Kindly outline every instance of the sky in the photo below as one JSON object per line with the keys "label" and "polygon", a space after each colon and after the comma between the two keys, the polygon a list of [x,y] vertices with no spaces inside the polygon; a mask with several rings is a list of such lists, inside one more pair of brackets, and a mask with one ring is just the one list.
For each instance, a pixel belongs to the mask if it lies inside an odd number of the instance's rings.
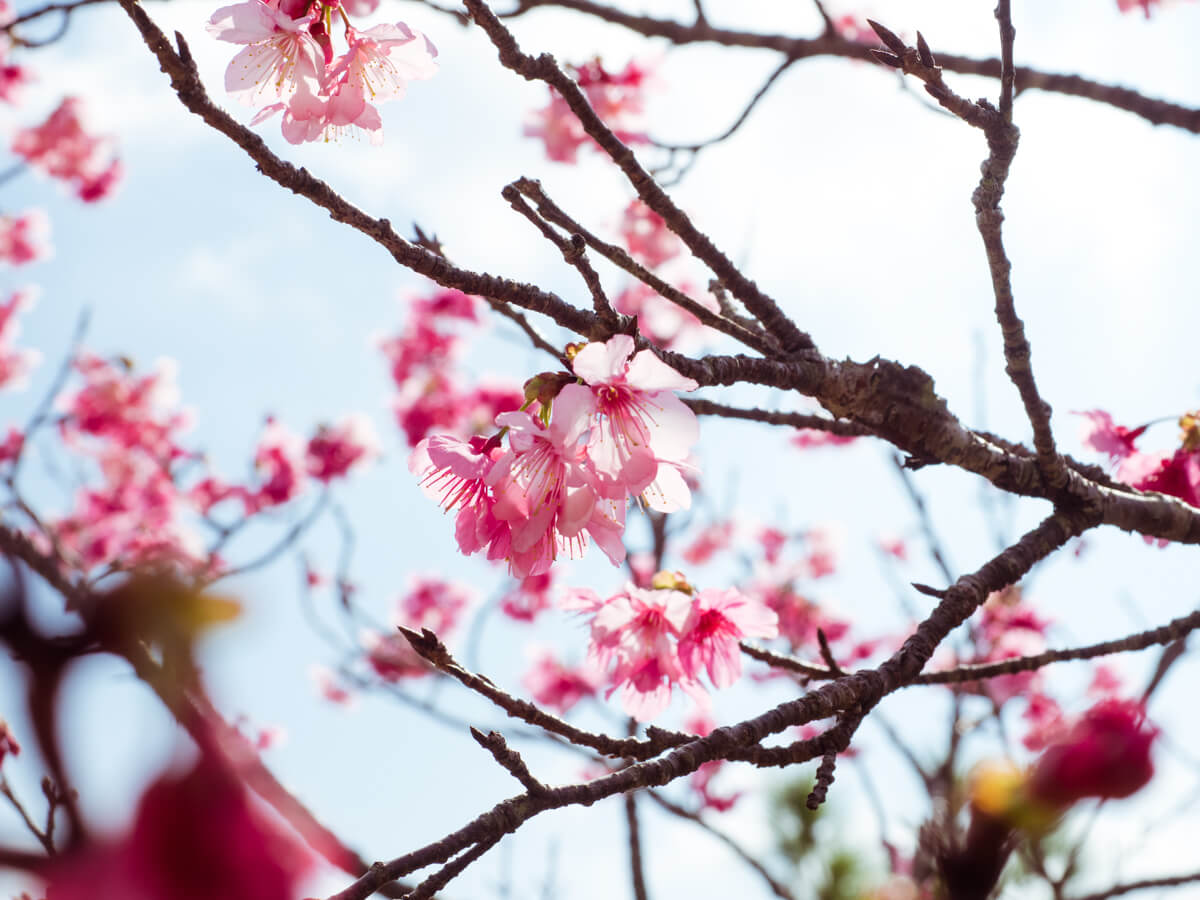
{"label": "sky", "polygon": [[[86,346],[147,365],[175,359],[182,401],[196,412],[190,440],[231,476],[246,471],[264,416],[274,415],[300,433],[354,410],[368,414],[384,441],[384,457],[337,492],[355,533],[353,573],[361,603],[382,622],[414,573],[453,575],[493,598],[507,583],[494,569],[457,555],[449,522],[416,490],[391,412],[387,366],[372,341],[399,328],[407,301],[430,288],[366,239],[262,178],[241,151],[184,110],[121,10],[107,4],[82,10],[61,42],[27,57],[40,79],[2,127],[38,120],[67,92],[81,96],[94,131],[114,135],[128,177],[111,201],[84,209],[48,181],[30,173],[4,185],[6,211],[41,205],[53,219],[54,260],[3,275],[6,286],[37,282],[41,302],[23,321],[22,343],[46,355],[27,393],[0,395],[0,424],[26,419],[67,349],[81,309],[91,310]],[[969,199],[986,151],[980,134],[933,109],[889,71],[844,60],[805,60],[784,76],[734,138],[704,152],[672,196],[834,359],[880,356],[923,367],[963,422],[1027,442],[1029,428],[1003,367],[988,277]],[[1085,459],[1074,412],[1102,407],[1132,425],[1195,409],[1200,383],[1194,358],[1200,315],[1194,266],[1200,187],[1196,137],[1075,99],[1028,92],[1015,103],[1022,139],[1003,203],[1016,302],[1033,348],[1033,364],[1063,447]],[[550,162],[521,124],[547,93],[502,69],[482,35],[415,3],[386,0],[375,21],[405,21],[437,44],[441,72],[384,109],[385,141],[289,146],[271,122],[258,127],[276,152],[322,178],[371,214],[435,232],[462,266],[542,285],[579,304],[587,295],[559,257],[499,195],[518,176],[536,177],[564,208],[610,236],[632,192],[609,164],[589,154],[576,167]],[[224,712],[289,734],[265,760],[321,818],[370,858],[391,858],[457,828],[516,787],[457,725],[447,726],[383,697],[366,696],[350,711],[321,702],[309,684],[309,666],[339,661],[300,611],[297,564],[291,558],[228,586],[244,599],[244,617],[204,646],[207,683]],[[793,450],[785,433],[752,424],[703,420],[700,454],[705,486],[694,520],[714,513],[798,529],[830,524],[842,534],[843,564],[817,596],[877,635],[903,627],[893,582],[938,582],[886,447],[862,441],[846,450]],[[1200,3],[1170,5],[1148,22],[1104,0],[1015,1],[1017,63],[1086,75],[1194,106],[1200,103]],[[646,117],[654,138],[686,142],[721,132],[778,61],[768,54],[703,46],[673,49],[570,14],[541,9],[512,22],[524,50],[579,62],[598,53],[616,66],[633,57],[657,66]],[[1039,609],[1057,621],[1054,646],[1080,644],[1163,623],[1196,607],[1194,549],[1153,547],[1112,529],[1090,535],[1085,554],[1048,563],[1030,587]],[[73,678],[64,725],[86,815],[110,829],[128,820],[136,794],[180,749],[166,715],[120,664],[94,659]],[[467,871],[451,896],[486,896],[511,877],[514,897],[539,895],[548,879],[573,900],[627,892],[620,804],[543,815]],[[1187,753],[1200,728],[1189,713],[1196,665],[1182,660],[1151,707],[1173,740],[1159,752],[1160,776],[1127,815],[1101,816],[1094,835],[1097,879],[1175,873],[1198,823],[1175,807],[1200,787]],[[767,896],[764,886],[709,839],[646,809],[651,894]],[[991,2],[896,0],[830,10],[870,14],[904,35],[921,29],[936,53],[995,54]],[[933,468],[915,475],[957,572],[975,569],[996,551],[977,478]],[[578,660],[587,636],[567,614],[555,613],[533,634],[490,616],[478,648],[476,668],[517,691],[529,641],[549,642]],[[165,31],[185,35],[213,98],[247,122],[251,114],[222,94],[223,70],[234,50],[204,32],[213,6],[175,0],[145,7]],[[909,847],[924,809],[911,775],[873,726],[861,733],[893,811],[887,835]],[[518,383],[547,365],[507,324],[490,324],[464,363],[474,374]],[[771,845],[767,789],[781,777],[732,768],[720,784],[753,792],[718,824],[764,853]],[[812,36],[820,25],[807,3],[710,3],[715,23]],[[878,830],[856,776],[847,772],[832,788],[829,817],[878,864]],[[453,684],[417,686],[463,721],[504,730],[503,718]],[[780,684],[750,684],[717,699],[718,720],[735,721],[787,696]],[[941,702],[915,690],[885,701],[883,715],[917,735]],[[544,781],[577,780],[580,758],[527,741],[518,745]],[[608,592],[622,581],[594,549],[563,581]],[[331,569],[341,543],[335,523],[324,520],[302,542],[317,567]],[[909,537],[916,558],[897,573],[881,568],[873,541],[887,533]],[[706,396],[770,408],[812,409],[808,400],[736,388]],[[1012,537],[1041,520],[1046,505],[1022,500],[1004,507]],[[14,667],[0,665],[0,713],[20,728]],[[46,509],[63,512],[70,496],[41,468],[33,483]],[[1143,684],[1154,653],[1116,662],[1134,691]],[[5,767],[13,781],[36,794],[36,762],[25,756]],[[989,80],[946,76],[964,96],[995,96]],[[615,703],[582,718],[597,727],[622,728]],[[638,9],[687,17],[692,4],[647,2]],[[1079,694],[1088,673],[1066,666],[1058,677]],[[1145,446],[1167,448],[1174,427],[1152,428]],[[261,531],[235,550],[248,559],[271,535]],[[713,584],[738,577],[729,565],[701,571]],[[337,890],[346,879],[322,875],[311,893]],[[317,596],[318,615],[332,618],[332,596]],[[664,723],[676,724],[684,707],[676,701]],[[0,837],[15,834],[0,812]]]}

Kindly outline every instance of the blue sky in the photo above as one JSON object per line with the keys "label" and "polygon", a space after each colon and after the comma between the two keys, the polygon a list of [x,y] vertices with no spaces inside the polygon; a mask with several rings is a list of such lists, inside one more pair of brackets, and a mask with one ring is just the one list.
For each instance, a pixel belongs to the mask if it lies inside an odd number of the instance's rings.
{"label": "blue sky", "polygon": [[[117,135],[128,178],[111,202],[84,209],[36,174],[5,185],[5,210],[43,205],[52,217],[55,260],[5,275],[7,285],[39,283],[41,304],[24,319],[24,342],[47,356],[28,393],[0,397],[0,424],[22,420],[45,388],[83,307],[93,311],[87,346],[149,366],[160,356],[177,360],[182,399],[197,412],[192,439],[231,477],[246,470],[264,415],[275,414],[300,433],[349,411],[366,411],[385,440],[385,457],[338,492],[357,534],[354,571],[363,604],[384,620],[412,572],[454,574],[493,596],[506,579],[455,552],[450,525],[411,483],[402,438],[390,418],[387,367],[370,342],[400,325],[404,300],[426,289],[375,245],[260,177],[243,153],[183,109],[119,8],[84,9],[62,43],[28,57],[42,79],[10,122],[36,120],[67,91],[81,95],[96,130]],[[883,356],[923,366],[964,422],[1027,441],[1029,427],[1003,370],[986,269],[969,200],[985,150],[980,134],[926,107],[886,71],[843,60],[810,60],[793,68],[734,139],[705,153],[673,196],[834,358]],[[1004,203],[1017,304],[1033,346],[1035,368],[1064,447],[1079,452],[1075,411],[1103,407],[1130,425],[1195,408],[1200,385],[1194,358],[1200,316],[1194,267],[1200,185],[1195,137],[1082,101],[1029,92],[1015,106],[1023,137]],[[575,168],[546,161],[538,143],[521,137],[522,117],[545,102],[545,89],[503,71],[482,36],[413,3],[386,3],[378,21],[401,19],[426,32],[440,49],[441,73],[383,109],[386,141],[290,147],[270,122],[261,129],[277,152],[323,178],[370,213],[435,231],[461,265],[543,285],[585,304],[584,290],[551,248],[500,199],[502,185],[522,175],[537,177],[564,208],[609,233],[632,194],[608,165],[590,156]],[[309,689],[307,667],[334,659],[299,615],[296,567],[291,560],[235,584],[247,615],[205,647],[208,678],[222,709],[290,732],[267,761],[311,807],[368,857],[389,858],[453,830],[515,787],[464,733],[373,697],[348,712],[327,707]],[[819,596],[875,633],[899,627],[900,617],[870,543],[883,531],[918,537],[885,448],[862,443],[844,451],[794,452],[782,431],[703,421],[704,506],[796,528],[840,522],[846,539],[843,569]],[[1094,76],[1191,105],[1200,105],[1199,4],[1174,5],[1149,24],[1100,0],[1014,3],[1018,62]],[[526,50],[577,61],[592,55],[659,60],[658,89],[648,99],[653,135],[675,141],[720,132],[777,61],[768,55],[639,42],[617,29],[546,10],[513,23]],[[1036,578],[1034,600],[1060,623],[1055,645],[1098,640],[1163,622],[1196,606],[1194,550],[1148,548],[1138,537],[1102,531],[1081,560],[1057,560]],[[93,661],[77,677],[68,702],[84,810],[112,826],[177,745],[169,721],[120,665]],[[487,893],[510,868],[519,897],[538,888],[552,866],[572,899],[626,891],[619,805],[543,816],[482,860],[456,886],[454,897]],[[709,843],[648,813],[652,891],[763,894],[762,886]],[[937,50],[992,55],[991,2],[896,0],[861,10],[908,34],[919,27]],[[975,478],[932,469],[916,475],[959,571],[975,568],[994,552]],[[492,618],[483,637],[480,668],[515,690],[533,637],[581,657],[586,636],[562,615],[535,636]],[[1191,819],[1184,816],[1134,854],[1140,829],[1116,815],[1100,821],[1095,839],[1126,874],[1175,872]],[[219,85],[232,49],[204,33],[210,6],[179,0],[146,6],[163,28],[186,35],[214,98],[232,110]],[[518,382],[546,366],[503,322],[479,337],[467,367]],[[812,35],[818,25],[807,4],[711,3],[713,21]],[[1198,737],[1187,690],[1196,666],[1182,661],[1152,707],[1183,747]],[[896,794],[892,837],[907,842],[923,810],[906,772],[885,749],[876,765]],[[1164,751],[1162,776],[1135,810],[1146,819],[1197,788],[1197,775]],[[760,793],[726,818],[749,846],[767,847],[770,839]],[[533,744],[520,749],[552,783],[577,778],[579,759]],[[501,718],[453,685],[440,686],[438,701],[480,726],[502,726]],[[734,690],[717,707],[728,720],[766,708],[779,688]],[[884,713],[916,731],[936,702],[914,692],[888,701]],[[566,580],[605,592],[620,581],[594,549]],[[850,775],[833,788],[834,816],[863,820],[864,798]],[[303,544],[325,566],[336,551],[336,529],[325,521]],[[795,398],[740,389],[721,395],[746,404],[798,408]],[[0,668],[0,712],[19,725],[10,668]],[[1044,504],[1014,504],[1012,534],[1040,520]],[[991,81],[949,77],[965,96],[995,95]],[[36,792],[36,768],[22,756],[10,775]],[[1153,656],[1119,662],[1136,689]],[[63,511],[64,494],[39,475],[45,507]],[[725,783],[753,788],[771,777],[734,769]],[[935,583],[933,567],[918,558],[901,577]],[[644,3],[645,9],[687,16],[691,3]],[[1168,446],[1173,427],[1151,431],[1146,446]],[[735,573],[717,568],[703,576],[716,582]],[[873,824],[860,841],[874,852]]]}

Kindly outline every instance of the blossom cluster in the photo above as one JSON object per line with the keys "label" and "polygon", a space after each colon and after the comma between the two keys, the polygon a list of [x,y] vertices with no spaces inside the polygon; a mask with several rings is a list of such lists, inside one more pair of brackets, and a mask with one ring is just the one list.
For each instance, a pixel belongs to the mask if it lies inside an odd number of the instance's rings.
{"label": "blossom cluster", "polygon": [[80,113],[81,103],[76,97],[66,97],[41,125],[18,130],[13,138],[12,151],[38,169],[71,185],[77,196],[85,202],[95,202],[109,195],[121,177],[122,167],[120,160],[112,152],[113,139],[89,134],[83,125]]}
{"label": "blossom cluster", "polygon": [[490,428],[497,414],[520,407],[523,395],[517,385],[491,384],[464,385],[454,371],[454,364],[461,353],[464,339],[451,326],[475,326],[479,324],[478,299],[456,290],[440,290],[411,302],[407,321],[399,334],[380,341],[379,348],[386,358],[397,392],[392,402],[396,420],[410,446],[414,447],[433,430],[467,438]]}
{"label": "blossom cluster", "polygon": [[33,304],[36,294],[32,291],[27,289],[13,292],[6,301],[0,301],[0,389],[18,389],[25,386],[28,375],[41,359],[41,353],[35,349],[15,347],[15,342],[20,333],[20,326],[16,317],[18,312],[27,310]]}
{"label": "blossom cluster", "polygon": [[342,476],[377,453],[377,441],[363,416],[350,416],[334,426],[320,426],[307,442],[270,420],[254,452],[254,476],[243,483],[229,483],[207,472],[203,457],[186,445],[185,438],[192,416],[180,405],[173,364],[164,360],[151,372],[139,375],[129,363],[82,352],[72,364],[83,384],[58,398],[58,427],[64,446],[88,462],[100,478],[78,489],[71,512],[47,523],[54,540],[72,563],[85,572],[101,565],[127,569],[146,565],[180,567],[188,571],[216,573],[225,565],[212,551],[206,551],[194,526],[205,521],[227,534],[232,526],[216,527],[210,518],[214,507],[227,501],[238,504],[243,520],[297,498],[310,479],[325,483]]}
{"label": "blossom cluster", "polygon": [[1155,491],[1176,497],[1193,506],[1200,507],[1200,412],[1187,413],[1179,418],[1180,435],[1178,447],[1170,451],[1146,452],[1137,449],[1136,444],[1149,426],[1130,428],[1115,424],[1110,414],[1100,409],[1080,413],[1084,418],[1082,440],[1085,445],[1107,456],[1115,466],[1115,477],[1138,490]]}
{"label": "blossom cluster", "polygon": [[[418,631],[428,628],[444,639],[455,631],[464,613],[475,600],[471,590],[437,577],[417,577],[412,580],[409,590],[397,603],[393,623]],[[366,649],[366,661],[373,671],[385,681],[394,682],[408,678],[424,676],[432,671],[428,663],[417,654],[401,634],[393,630],[386,634],[371,631],[363,632],[362,641]]]}
{"label": "blossom cluster", "polygon": [[[291,144],[336,138],[349,127],[365,132],[372,144],[382,143],[382,119],[374,103],[403,98],[408,81],[428,79],[437,71],[435,47],[426,37],[403,23],[381,24],[362,30],[351,25],[349,15],[368,15],[378,7],[378,0],[269,0],[251,0],[216,10],[207,28],[218,40],[246,45],[231,61],[225,75],[225,88],[247,106],[262,106],[253,125],[282,112],[282,134]],[[336,16],[342,26],[346,50],[335,57],[333,42]]]}
{"label": "blossom cluster", "polygon": [[425,493],[447,511],[457,510],[456,539],[464,555],[484,551],[488,560],[506,560],[511,574],[521,578],[546,573],[558,555],[582,556],[589,535],[616,565],[625,559],[623,535],[627,499],[633,497],[659,512],[674,512],[690,505],[690,493],[681,471],[699,432],[696,417],[672,392],[695,390],[696,382],[677,373],[647,349],[634,354],[634,340],[620,334],[603,343],[593,342],[573,351],[572,374],[550,372],[529,381],[525,407],[495,416],[498,434],[463,439],[438,433],[418,443],[409,462]]}
{"label": "blossom cluster", "polygon": [[706,709],[707,699],[700,678],[705,672],[715,688],[726,688],[741,675],[741,652],[737,642],[746,637],[774,638],[778,633],[778,617],[761,602],[734,589],[697,591],[678,573],[658,572],[648,590],[629,584],[605,601],[589,589],[570,590],[563,607],[591,615],[589,661],[599,670],[609,672],[609,695],[620,688],[623,710],[640,721],[651,720],[665,709],[676,685]]}
{"label": "blossom cluster", "polygon": [[[631,60],[620,72],[610,72],[598,57],[582,65],[569,67],[592,108],[621,141],[627,144],[644,143],[647,139],[640,122],[644,107],[643,93],[650,74],[649,68]],[[582,125],[562,96],[552,89],[549,104],[531,116],[524,129],[526,136],[540,138],[544,143],[547,157],[553,161],[575,163],[581,146],[597,146],[584,130]]]}

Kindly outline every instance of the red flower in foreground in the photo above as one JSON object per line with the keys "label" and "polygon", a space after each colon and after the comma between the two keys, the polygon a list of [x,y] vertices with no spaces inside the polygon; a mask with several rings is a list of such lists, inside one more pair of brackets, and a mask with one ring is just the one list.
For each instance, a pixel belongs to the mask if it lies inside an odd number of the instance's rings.
{"label": "red flower in foreground", "polygon": [[309,864],[301,847],[265,821],[252,806],[244,788],[222,764],[210,757],[203,757],[193,770],[180,779],[160,779],[143,795],[132,830],[121,842],[109,845],[95,845],[63,860],[47,873],[49,900],[291,900],[295,883]]}
{"label": "red flower in foreground", "polygon": [[1150,750],[1158,729],[1146,722],[1144,707],[1132,700],[1106,700],[1091,708],[1066,734],[1061,741],[1049,746],[1031,770],[1028,784],[1031,797],[1057,807],[1064,807],[1084,798],[1122,798],[1131,795],[1150,781],[1154,771]]}

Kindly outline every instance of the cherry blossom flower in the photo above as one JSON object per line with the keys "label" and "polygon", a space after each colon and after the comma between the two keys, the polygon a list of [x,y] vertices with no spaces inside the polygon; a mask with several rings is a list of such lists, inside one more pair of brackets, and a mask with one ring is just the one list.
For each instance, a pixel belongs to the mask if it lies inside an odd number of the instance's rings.
{"label": "cherry blossom flower", "polygon": [[336,426],[320,426],[308,443],[305,451],[307,470],[310,475],[320,481],[327,483],[336,478],[345,477],[352,468],[379,455],[379,441],[369,419],[363,414],[353,414],[346,417]]}
{"label": "cherry blossom flower", "polygon": [[790,538],[786,533],[772,526],[761,528],[758,534],[757,538],[763,549],[765,561],[769,564],[773,565],[779,562],[783,549]]}
{"label": "cherry blossom flower", "polygon": [[692,597],[681,590],[668,589],[646,590],[628,584],[619,592],[605,601],[586,588],[568,592],[562,606],[592,615],[589,660],[601,671],[610,670],[608,696],[620,688],[622,705],[626,713],[642,722],[658,716],[669,703],[673,687],[677,684],[702,707],[707,707],[708,699],[698,681],[688,676],[679,662],[677,644],[692,605]]}
{"label": "cherry blossom flower", "polygon": [[309,29],[314,20],[311,15],[294,18],[283,10],[259,0],[249,1],[220,8],[210,18],[207,29],[215,39],[247,46],[237,53],[226,69],[225,89],[245,105],[256,106],[265,98],[286,102],[305,86],[312,93],[320,81],[324,68],[324,51]]}
{"label": "cherry blossom flower", "polygon": [[50,222],[48,217],[41,209],[33,209],[17,216],[0,216],[0,260],[15,265],[22,265],[50,258],[54,254],[50,242]]}
{"label": "cherry blossom flower", "polygon": [[16,462],[24,448],[25,436],[21,430],[14,426],[9,426],[7,434],[0,443],[0,464]]}
{"label": "cherry blossom flower", "polygon": [[734,531],[734,523],[728,520],[721,522],[716,522],[704,528],[682,552],[682,556],[690,565],[701,565],[711,560],[717,553],[728,548],[731,544]]}
{"label": "cherry blossom flower", "polygon": [[1136,451],[1135,442],[1145,431],[1147,426],[1131,429],[1115,425],[1110,414],[1102,410],[1093,410],[1075,413],[1084,418],[1080,435],[1081,442],[1087,447],[1109,456],[1114,463],[1124,460]]}
{"label": "cherry blossom flower", "polygon": [[504,614],[517,621],[531,622],[543,611],[552,607],[551,590],[553,583],[553,570],[537,575],[531,575],[521,579],[517,585],[502,596],[499,607]]}
{"label": "cherry blossom flower", "polygon": [[838,35],[845,39],[854,42],[875,45],[879,42],[877,36],[864,19],[852,14],[844,14],[833,18],[833,26]]}
{"label": "cherry blossom flower", "polygon": [[283,504],[295,498],[305,487],[307,476],[304,441],[274,419],[269,419],[255,451],[254,464],[261,480],[259,488],[245,498],[246,514],[252,514],[266,508]]}
{"label": "cherry blossom flower", "polygon": [[710,760],[699,767],[689,778],[689,785],[696,794],[700,802],[701,809],[707,809],[719,813],[727,812],[734,807],[739,799],[743,796],[743,792],[737,791],[730,794],[719,794],[712,789],[711,784],[713,779],[724,766],[725,760]]}
{"label": "cherry blossom flower", "polygon": [[656,268],[680,254],[682,247],[681,241],[666,225],[663,219],[639,199],[634,199],[625,210],[621,226],[621,234],[627,248],[632,256],[652,268]]}
{"label": "cherry blossom flower", "polygon": [[560,550],[579,557],[584,550],[583,532],[588,532],[615,565],[624,558],[624,547],[619,538],[624,524],[624,506],[607,508],[600,501],[596,479],[585,464],[583,439],[588,432],[595,405],[591,392],[579,384],[570,384],[558,392],[549,426],[525,412],[504,413],[497,417],[497,424],[507,429],[510,449],[496,461],[486,480],[496,500],[491,512],[511,529],[510,570],[521,577],[546,572]]}
{"label": "cherry blossom flower", "polygon": [[80,103],[76,97],[66,97],[42,125],[19,130],[14,137],[12,151],[48,174],[73,184],[84,200],[96,200],[108,193],[120,172],[120,167],[107,151],[112,141],[87,134],[80,118]]}
{"label": "cherry blossom flower", "polygon": [[842,446],[856,441],[857,437],[838,435],[822,429],[808,428],[797,429],[796,433],[791,439],[792,445],[802,449],[822,447]]}
{"label": "cherry blossom flower", "polygon": [[1061,740],[1048,747],[1034,764],[1029,777],[1029,792],[1036,800],[1061,808],[1085,798],[1124,798],[1134,793],[1150,781],[1154,772],[1150,749],[1159,730],[1146,722],[1144,707],[1136,701],[1110,699],[1093,706],[1067,732]]}
{"label": "cherry blossom flower", "polygon": [[346,34],[349,50],[330,68],[329,81],[340,83],[344,77],[355,93],[374,102],[380,102],[403,98],[408,81],[430,79],[438,70],[434,60],[438,52],[428,38],[403,23],[377,25],[364,31],[348,28]]}
{"label": "cherry blossom flower", "polygon": [[[646,138],[638,120],[643,104],[642,93],[648,73],[647,69],[632,61],[620,73],[609,73],[598,59],[580,66],[572,66],[576,79],[592,107],[619,139],[628,144],[644,142]],[[589,145],[596,146],[566,102],[558,93],[551,89],[551,97],[547,106],[530,117],[524,127],[525,136],[542,138],[548,158],[555,161],[574,163],[580,146]]]}
{"label": "cherry blossom flower", "polygon": [[291,900],[295,886],[311,863],[311,857],[295,839],[267,821],[252,804],[245,790],[225,765],[205,754],[191,771],[179,779],[162,778],[150,787],[142,797],[131,831],[116,843],[90,845],[57,859],[45,871],[49,895],[57,900],[204,900],[218,896],[226,900]]}
{"label": "cherry blossom flower", "polygon": [[13,292],[6,301],[0,302],[0,389],[8,389],[19,390],[27,386],[29,373],[37,366],[41,359],[41,353],[35,349],[14,347],[15,342],[20,333],[20,327],[16,316],[19,311],[28,310],[36,300],[36,294],[33,290],[27,289]]}
{"label": "cherry blossom flower", "polygon": [[738,645],[740,640],[747,637],[773,638],[778,635],[778,616],[758,599],[742,594],[735,587],[725,590],[701,590],[694,598],[678,644],[678,657],[684,672],[693,680],[698,680],[701,670],[706,670],[715,688],[724,688],[734,683],[741,675],[741,652]]}
{"label": "cherry blossom flower", "polygon": [[535,657],[534,661],[522,679],[522,683],[539,705],[553,709],[564,715],[583,698],[595,695],[601,684],[602,676],[592,668],[585,666],[570,668],[562,664],[550,650],[541,650]]}
{"label": "cherry blossom flower", "polygon": [[604,343],[592,342],[577,352],[572,362],[573,370],[591,389],[598,421],[588,445],[588,457],[607,485],[605,496],[641,495],[649,507],[661,512],[671,512],[690,506],[690,494],[678,470],[698,438],[699,429],[695,414],[671,392],[680,390],[692,391],[698,383],[677,373],[647,349],[634,354],[634,341],[629,335],[616,335]]}
{"label": "cherry blossom flower", "polygon": [[[654,344],[664,349],[682,350],[699,345],[706,334],[713,334],[694,315],[661,295],[652,288],[639,281],[633,281],[613,299],[614,307],[623,314],[637,317],[639,331]],[[681,282],[678,286],[683,293],[692,297],[704,307],[715,313],[721,312],[718,301],[709,292],[697,292],[689,283]]]}
{"label": "cherry blossom flower", "polygon": [[309,669],[310,678],[319,695],[324,699],[336,705],[347,707],[351,706],[355,701],[355,695],[341,683],[335,672],[326,666],[318,665],[312,665]]}

